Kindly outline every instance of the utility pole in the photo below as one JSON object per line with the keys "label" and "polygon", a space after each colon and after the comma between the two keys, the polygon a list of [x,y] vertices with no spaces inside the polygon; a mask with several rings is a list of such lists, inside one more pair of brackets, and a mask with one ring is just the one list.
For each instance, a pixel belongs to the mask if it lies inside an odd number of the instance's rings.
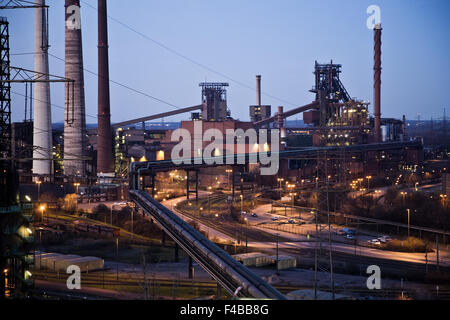
{"label": "utility pole", "polygon": [[317,211],[316,209],[315,216],[316,231],[315,248],[315,262],[314,281],[314,299],[317,300],[317,280],[318,262],[317,241],[318,239],[318,216]]}
{"label": "utility pole", "polygon": [[[328,236],[329,248],[329,253],[330,275],[331,287],[332,295],[332,300],[336,299],[335,298],[334,284],[333,265],[332,253],[331,230],[330,212],[329,201],[329,180],[328,169],[328,165],[325,161],[325,173],[327,181],[326,184],[326,200],[327,208],[328,228],[328,232],[329,238]],[[326,153],[325,156],[326,158]]]}
{"label": "utility pole", "polygon": [[[133,218],[134,214],[134,209],[135,211],[134,206],[131,210],[131,239],[133,240],[134,227],[133,222],[134,216]],[[145,260],[145,257],[144,258]]]}
{"label": "utility pole", "polygon": [[277,233],[276,233],[276,274],[279,275],[279,267],[278,262],[279,258],[278,247],[278,238],[279,234]]}
{"label": "utility pole", "polygon": [[119,273],[118,262],[118,258],[119,242],[119,237],[116,237],[116,280],[119,280]]}
{"label": "utility pole", "polygon": [[437,270],[439,273],[439,237],[437,233],[436,235],[436,258]]}
{"label": "utility pole", "polygon": [[143,254],[143,268],[144,284],[144,292],[145,300],[148,300],[148,285],[146,275],[146,263],[145,254]]}

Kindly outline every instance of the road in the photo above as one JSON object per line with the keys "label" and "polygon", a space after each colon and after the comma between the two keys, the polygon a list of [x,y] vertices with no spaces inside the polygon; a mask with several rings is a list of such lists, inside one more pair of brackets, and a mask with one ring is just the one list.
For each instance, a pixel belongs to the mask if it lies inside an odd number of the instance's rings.
{"label": "road", "polygon": [[[258,218],[249,218],[250,226],[256,229],[291,240],[289,241],[279,241],[279,250],[288,249],[314,249],[316,242],[312,236],[315,231],[315,224],[310,224],[304,227],[312,233],[309,241],[306,235],[298,235],[283,231],[277,230],[273,230],[259,226],[253,223],[257,220],[261,222],[270,222],[272,216],[277,216],[279,220],[286,219],[283,215],[277,214],[271,214],[267,212],[269,204],[252,210],[258,214]],[[333,242],[332,247],[333,251],[351,255],[355,255],[355,250],[359,256],[404,262],[426,264],[425,254],[421,253],[414,253],[398,252],[360,246],[356,246],[352,244],[339,243]],[[235,239],[222,232],[204,224],[197,220],[199,224],[201,231],[205,231],[209,236],[223,242],[234,241]],[[164,201],[163,204],[177,214],[186,221],[193,220],[185,216],[176,210],[176,204],[185,199],[185,196]],[[273,250],[276,246],[276,242],[265,242],[249,241],[248,246],[256,250]],[[439,255],[439,265],[445,267],[450,267],[450,255],[448,250],[440,250]],[[428,254],[428,265],[436,264],[436,252],[432,252]],[[366,236],[366,238],[358,238],[362,241],[374,238],[370,236]],[[329,247],[327,241],[323,241],[322,246],[326,248]],[[324,234],[325,240],[329,237]]]}

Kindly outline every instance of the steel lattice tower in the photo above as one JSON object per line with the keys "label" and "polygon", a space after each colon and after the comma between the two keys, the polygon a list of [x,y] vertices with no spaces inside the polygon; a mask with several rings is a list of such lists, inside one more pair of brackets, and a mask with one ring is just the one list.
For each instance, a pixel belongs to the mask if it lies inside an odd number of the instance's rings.
{"label": "steel lattice tower", "polygon": [[0,207],[10,207],[16,203],[15,191],[13,187],[14,183],[13,174],[13,167],[11,141],[12,132],[11,127],[11,112],[10,83],[9,84],[10,76],[9,38],[9,30],[7,18],[0,17],[0,53],[1,61],[0,84],[0,142],[2,146],[0,153],[0,194],[2,195],[0,198]]}

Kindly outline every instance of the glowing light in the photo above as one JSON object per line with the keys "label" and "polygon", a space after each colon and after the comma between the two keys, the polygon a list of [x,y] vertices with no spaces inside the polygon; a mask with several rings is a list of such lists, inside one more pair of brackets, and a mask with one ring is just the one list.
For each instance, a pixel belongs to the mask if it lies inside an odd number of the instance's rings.
{"label": "glowing light", "polygon": [[164,160],[164,152],[163,150],[159,150],[156,155],[156,159],[157,161],[161,161]]}

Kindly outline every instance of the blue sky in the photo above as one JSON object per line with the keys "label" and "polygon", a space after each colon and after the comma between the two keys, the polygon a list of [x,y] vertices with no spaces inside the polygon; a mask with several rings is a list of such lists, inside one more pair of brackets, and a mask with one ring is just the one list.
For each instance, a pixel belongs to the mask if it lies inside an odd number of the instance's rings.
{"label": "blue sky", "polygon": [[[283,101],[263,95],[262,102],[274,106],[283,105],[285,110],[311,102],[314,97],[308,91],[313,85],[313,61],[325,62],[332,61],[343,65],[341,79],[352,97],[373,101],[373,31],[366,28],[367,6],[375,4],[381,8],[381,21],[383,26],[382,49],[382,117],[400,117],[403,113],[410,119],[416,119],[419,112],[422,119],[442,117],[444,107],[450,112],[448,100],[450,65],[449,55],[450,49],[450,1],[428,0],[340,0],[307,0],[226,0],[164,0],[156,1],[140,0],[130,1],[108,0],[108,14],[144,34],[187,57],[252,88],[248,88],[198,66],[164,49],[112,20],[108,20],[110,53],[110,78],[181,107],[200,104],[199,82],[206,81],[229,82],[228,105],[234,118],[249,120],[248,105],[255,103],[255,74],[262,74],[262,91]],[[111,103],[112,121],[116,122],[175,109],[111,83]],[[0,14],[10,20],[11,54],[33,52],[33,9],[5,10]],[[86,69],[97,72],[97,12],[86,4],[97,7],[97,0],[83,0],[81,4],[84,64]],[[64,0],[46,0],[49,6],[50,53],[64,59]],[[97,106],[97,77],[85,72],[86,113],[88,123],[96,122]],[[23,121],[24,97],[13,93],[13,121]],[[15,55],[11,57],[11,65],[33,69],[33,55]],[[62,84],[52,84],[52,104],[64,106],[64,90]],[[50,56],[50,73],[64,76],[64,63]],[[63,121],[63,109],[52,107],[53,122]],[[14,85],[13,91],[23,94],[25,85]],[[188,118],[186,114],[164,119],[170,121]]]}

